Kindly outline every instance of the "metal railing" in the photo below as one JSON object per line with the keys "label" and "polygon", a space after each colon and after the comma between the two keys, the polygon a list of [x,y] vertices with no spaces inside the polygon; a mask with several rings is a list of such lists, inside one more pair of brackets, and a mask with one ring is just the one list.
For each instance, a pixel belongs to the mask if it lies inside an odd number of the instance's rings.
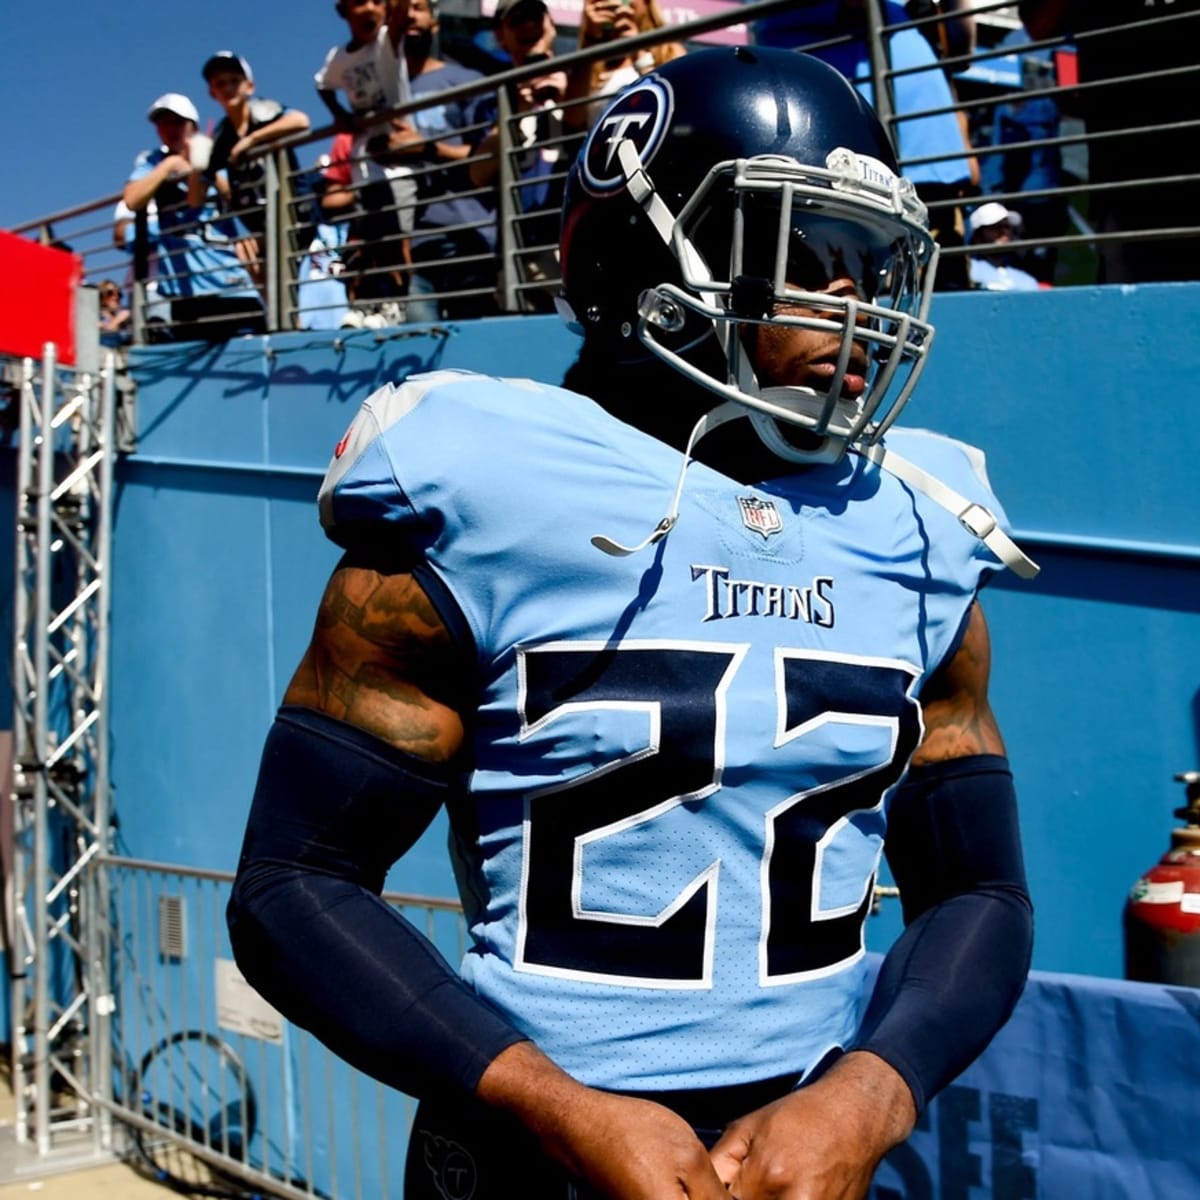
{"label": "metal railing", "polygon": [[[515,89],[548,69],[540,62],[420,98],[394,109],[396,117],[417,117],[430,105],[481,101],[496,113],[498,179],[485,185],[470,183],[470,168],[489,157],[479,152],[451,167],[416,157],[406,172],[384,167],[383,177],[410,181],[381,203],[363,179],[349,183],[350,207],[341,212],[323,207],[321,168],[292,169],[288,155],[328,140],[331,127],[278,143],[262,154],[266,170],[265,204],[260,214],[204,211],[181,223],[168,213],[143,215],[142,232],[120,246],[113,242],[115,195],[20,226],[15,232],[69,244],[84,257],[86,281],[123,280],[135,309],[135,340],[226,335],[238,328],[280,330],[364,323],[345,314],[356,307],[379,324],[403,321],[407,306],[443,321],[488,312],[548,311],[558,282],[554,231],[563,181],[583,134],[566,131],[558,118],[533,130],[514,102]],[[1104,279],[1102,262],[1112,247],[1200,238],[1198,219],[1097,224],[1093,214],[1135,191],[1151,206],[1200,186],[1200,163],[1184,155],[1149,157],[1136,180],[1091,177],[1088,163],[1113,145],[1135,148],[1148,136],[1194,136],[1200,119],[1170,112],[1133,112],[1126,128],[1089,128],[1083,115],[1099,95],[1140,97],[1147,81],[1174,80],[1196,92],[1200,62],[1165,72],[1134,62],[1123,76],[1079,81],[1067,75],[1076,46],[1065,34],[1036,41],[1021,32],[1011,3],[980,3],[972,11],[977,41],[968,53],[910,62],[894,48],[963,15],[959,11],[886,26],[879,6],[865,5],[866,25],[859,33],[808,31],[797,47],[860,64],[860,79],[899,139],[903,168],[919,177],[962,158],[992,178],[924,190],[949,263],[966,255],[962,215],[983,196],[1027,217],[1027,230],[1003,246],[970,247],[970,254],[1043,265],[1046,283],[1086,283]],[[217,292],[234,312],[193,313],[167,293],[187,284],[187,272],[170,271],[181,241],[199,241],[209,253],[226,257],[237,284]],[[780,0],[768,1],[627,40],[630,51],[672,40],[689,44],[718,28],[811,7]],[[969,144],[905,155],[906,131],[948,116],[966,126]],[[478,201],[482,216],[439,230],[423,226],[432,188],[435,198]],[[1195,44],[1200,36],[1200,15],[1194,11],[1153,16],[1131,28],[1154,26]],[[1034,137],[999,136],[997,125],[1029,112],[1031,104],[1051,113]],[[930,83],[944,75],[949,84],[917,108],[897,103],[897,92],[915,78]],[[1035,153],[1054,165],[1042,179],[1012,187],[1010,164]],[[410,252],[429,234],[445,235],[458,252],[431,265]],[[610,52],[602,45],[556,57],[555,70],[580,71]],[[459,272],[449,283],[425,280],[418,297],[413,279],[450,266]],[[530,208],[529,162],[539,157],[541,199]],[[550,105],[559,119],[591,98]],[[236,223],[253,215],[260,233],[251,239]],[[475,145],[488,120],[459,132]],[[1114,31],[1101,29],[1078,34],[1080,46]],[[356,303],[355,287],[384,295]],[[360,155],[349,167],[360,176],[366,159]],[[391,290],[368,285],[393,276]],[[1030,217],[1054,212],[1053,224]]]}
{"label": "metal railing", "polygon": [[[332,1197],[342,1200],[381,1200],[401,1194],[402,1162],[414,1101],[354,1071],[308,1034],[285,1021],[250,990],[231,961],[224,914],[233,874],[105,855],[94,866],[106,876],[114,938],[111,967],[114,994],[112,1089],[98,1088],[90,1100],[131,1130],[131,1154],[158,1178],[182,1190],[226,1196],[247,1196],[264,1191],[295,1200]],[[456,901],[389,893],[384,896],[455,963],[463,956],[465,933]]]}

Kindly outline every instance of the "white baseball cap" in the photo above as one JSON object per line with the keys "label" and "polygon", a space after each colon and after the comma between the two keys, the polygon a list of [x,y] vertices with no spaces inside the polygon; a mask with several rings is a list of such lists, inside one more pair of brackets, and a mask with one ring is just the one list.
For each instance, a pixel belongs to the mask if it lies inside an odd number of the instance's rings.
{"label": "white baseball cap", "polygon": [[193,103],[186,96],[176,93],[166,93],[157,98],[150,107],[147,114],[149,120],[153,122],[159,113],[167,112],[199,125],[199,114]]}
{"label": "white baseball cap", "polygon": [[966,228],[968,237],[973,236],[979,229],[1005,223],[1015,230],[1020,228],[1022,224],[1020,215],[1010,210],[1001,203],[993,201],[980,205],[971,212],[967,219]]}

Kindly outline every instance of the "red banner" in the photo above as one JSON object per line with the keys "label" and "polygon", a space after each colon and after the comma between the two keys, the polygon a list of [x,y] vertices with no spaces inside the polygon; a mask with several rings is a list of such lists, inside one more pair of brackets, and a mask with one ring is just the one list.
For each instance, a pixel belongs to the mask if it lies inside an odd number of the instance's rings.
{"label": "red banner", "polygon": [[5,287],[0,290],[0,354],[42,359],[46,342],[56,343],[59,362],[74,366],[76,359],[76,292],[83,274],[83,260],[76,254],[42,245],[5,231],[0,231],[0,278],[5,279]]}

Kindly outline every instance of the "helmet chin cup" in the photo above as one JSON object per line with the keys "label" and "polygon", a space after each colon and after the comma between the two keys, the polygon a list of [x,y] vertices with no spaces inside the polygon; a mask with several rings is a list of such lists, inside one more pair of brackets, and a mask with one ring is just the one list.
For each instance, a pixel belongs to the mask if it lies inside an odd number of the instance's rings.
{"label": "helmet chin cup", "polygon": [[789,439],[779,421],[775,418],[757,412],[750,415],[753,428],[759,437],[770,451],[782,460],[799,463],[835,463],[843,457],[848,447],[848,442],[831,437],[822,437],[809,433],[804,436],[812,439],[810,445],[801,445]]}

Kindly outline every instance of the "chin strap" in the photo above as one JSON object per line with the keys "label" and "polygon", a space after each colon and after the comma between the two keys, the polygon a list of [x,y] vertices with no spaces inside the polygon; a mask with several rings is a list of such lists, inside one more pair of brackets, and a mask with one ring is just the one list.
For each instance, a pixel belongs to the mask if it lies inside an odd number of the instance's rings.
{"label": "chin strap", "polygon": [[634,554],[659,541],[669,533],[676,523],[687,469],[691,461],[694,448],[702,437],[729,421],[746,415],[744,408],[732,401],[727,401],[704,415],[697,421],[687,441],[674,493],[668,512],[658,523],[652,532],[636,546],[628,547],[603,534],[593,535],[590,539],[591,544],[610,556],[622,557]]}
{"label": "chin strap", "polygon": [[954,515],[963,527],[980,540],[1010,569],[1022,579],[1034,579],[1041,568],[1028,557],[1000,527],[993,514],[985,507],[968,499],[921,468],[880,443],[869,447],[854,447],[856,452],[917,490]]}
{"label": "chin strap", "polygon": [[[968,499],[923,469],[882,444],[868,447],[855,447],[854,451],[923,494],[956,517],[963,527],[987,546],[1005,566],[1024,579],[1034,579],[1041,568],[1021,550],[999,525],[993,514],[984,506]],[[687,470],[696,445],[704,436],[728,422],[748,415],[744,407],[734,401],[727,401],[698,419],[688,438],[670,507],[649,535],[635,546],[626,546],[603,534],[593,535],[590,539],[592,545],[610,556],[623,557],[637,553],[664,538],[676,525]]]}

